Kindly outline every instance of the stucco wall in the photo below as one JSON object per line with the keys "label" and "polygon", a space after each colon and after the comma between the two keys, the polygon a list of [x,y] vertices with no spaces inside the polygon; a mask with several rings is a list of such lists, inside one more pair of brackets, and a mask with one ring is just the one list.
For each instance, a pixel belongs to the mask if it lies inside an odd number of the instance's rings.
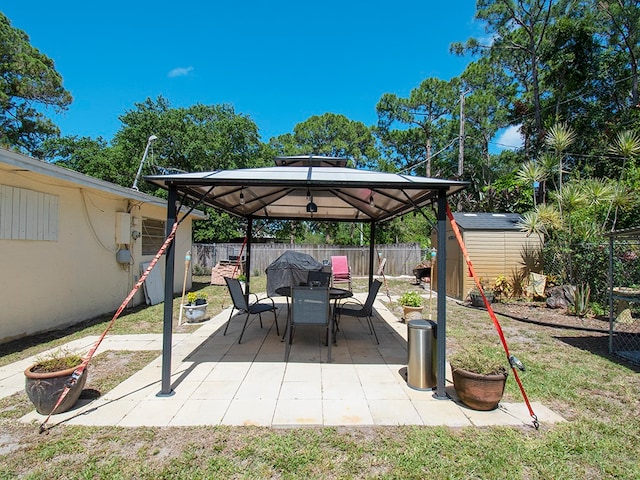
{"label": "stucco wall", "polygon": [[[100,315],[114,312],[125,298],[140,276],[140,263],[151,260],[153,256],[141,256],[141,239],[131,239],[129,245],[116,245],[116,212],[131,212],[131,229],[140,231],[143,217],[166,220],[166,209],[161,206],[130,199],[105,191],[31,172],[12,168],[0,163],[0,184],[56,195],[58,202],[58,239],[53,241],[0,239],[0,264],[2,268],[0,279],[0,295],[2,307],[0,311],[0,343],[22,336],[63,327]],[[181,225],[177,234],[174,291],[181,292],[184,272],[184,256],[191,244],[191,220],[187,219]],[[122,265],[116,261],[116,251],[127,246],[132,254],[132,265]],[[130,306],[144,303],[144,293],[138,292]],[[164,281],[165,260],[164,256],[157,265]],[[190,274],[186,286],[191,287]]]}

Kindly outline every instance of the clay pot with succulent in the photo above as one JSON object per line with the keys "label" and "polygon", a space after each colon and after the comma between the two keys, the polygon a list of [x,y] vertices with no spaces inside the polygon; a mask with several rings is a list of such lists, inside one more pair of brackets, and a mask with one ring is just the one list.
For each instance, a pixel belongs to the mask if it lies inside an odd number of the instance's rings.
{"label": "clay pot with succulent", "polygon": [[477,410],[492,410],[496,408],[502,398],[508,374],[502,352],[498,348],[476,345],[464,347],[450,357],[454,388],[461,401],[470,408]]}
{"label": "clay pot with succulent", "polygon": [[75,381],[71,381],[76,369],[84,360],[79,355],[62,350],[58,350],[47,355],[36,358],[35,362],[24,371],[25,377],[25,390],[30,400],[34,405],[38,413],[47,415],[52,412],[66,385],[70,385],[70,389],[63,400],[53,413],[58,414],[66,411],[72,408],[79,398],[87,379],[87,368]]}

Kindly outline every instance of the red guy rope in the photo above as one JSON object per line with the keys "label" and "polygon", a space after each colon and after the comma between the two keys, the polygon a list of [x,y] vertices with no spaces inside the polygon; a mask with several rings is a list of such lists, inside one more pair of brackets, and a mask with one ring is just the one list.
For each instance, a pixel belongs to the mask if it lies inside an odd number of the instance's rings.
{"label": "red guy rope", "polygon": [[179,223],[175,222],[171,230],[164,243],[154,257],[147,268],[131,291],[115,313],[110,322],[82,362],[76,369],[66,384],[61,394],[54,407],[45,420],[40,426],[39,433],[48,432],[46,425],[50,418],[69,392],[70,388],[74,385],[84,372],[94,354],[110,329],[136,293],[140,288],[170,244],[174,239]]}
{"label": "red guy rope", "polygon": [[476,276],[474,268],[465,246],[459,229],[448,204],[446,206],[446,212],[463,254],[468,267],[470,276],[472,277],[482,297],[486,308],[499,336],[506,355],[513,372],[514,377],[518,385],[526,405],[533,420],[533,425],[537,430],[539,427],[539,423],[526,394],[522,383],[519,377],[515,366],[511,361],[511,357],[505,337],[500,324],[492,308],[490,303],[487,299],[478,277]]}

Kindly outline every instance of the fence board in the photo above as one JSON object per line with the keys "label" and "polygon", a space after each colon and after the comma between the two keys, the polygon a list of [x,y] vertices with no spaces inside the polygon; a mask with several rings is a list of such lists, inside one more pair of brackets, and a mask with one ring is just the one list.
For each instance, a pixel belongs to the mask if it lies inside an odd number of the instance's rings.
{"label": "fence board", "polygon": [[[359,247],[327,245],[309,245],[269,243],[266,244],[253,244],[251,255],[251,275],[256,276],[263,275],[267,267],[283,253],[287,250],[292,250],[308,254],[319,261],[330,260],[331,256],[344,255],[348,257],[353,276],[365,276],[369,274],[369,246]],[[401,244],[387,244],[377,246],[374,258],[374,273],[378,270],[379,262],[386,257],[385,273],[392,276],[403,275],[413,275],[412,270],[421,261],[425,254],[417,243],[405,243]],[[220,243],[216,244],[192,244],[192,260],[194,264],[208,271],[220,261],[227,260],[231,257],[240,255],[240,244]],[[243,251],[242,256],[247,254]]]}

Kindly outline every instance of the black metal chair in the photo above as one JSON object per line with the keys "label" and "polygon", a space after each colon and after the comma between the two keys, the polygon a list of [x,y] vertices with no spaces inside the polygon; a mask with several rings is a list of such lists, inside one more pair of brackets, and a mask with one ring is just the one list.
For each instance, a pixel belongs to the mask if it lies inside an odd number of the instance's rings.
{"label": "black metal chair", "polygon": [[364,304],[353,303],[347,302],[335,307],[334,310],[335,324],[339,325],[341,315],[356,317],[357,318],[366,318],[370,331],[374,336],[379,345],[379,341],[372,320],[373,308],[373,304],[380,288],[383,283],[378,280],[374,280],[371,286],[366,300]]}
{"label": "black metal chair", "polygon": [[293,286],[291,293],[291,311],[287,321],[286,334],[285,363],[288,360],[294,332],[295,328],[300,325],[315,326],[327,327],[328,362],[331,362],[331,343],[328,339],[332,338],[333,318],[330,314],[330,305],[329,288],[302,286]]}
{"label": "black metal chair", "polygon": [[[229,325],[234,313],[237,309],[239,314],[246,313],[246,317],[243,326],[238,343],[241,343],[242,337],[246,328],[249,316],[257,314],[259,317],[261,329],[263,327],[261,314],[268,311],[273,311],[275,319],[276,329],[277,334],[279,335],[279,330],[277,318],[277,308],[272,298],[268,297],[260,300],[254,293],[256,299],[253,303],[249,303],[247,297],[245,297],[241,284],[237,279],[225,277],[224,279],[228,287],[233,304],[230,315],[222,335],[226,335]],[[266,300],[270,301],[270,304],[266,303],[260,303]]]}
{"label": "black metal chair", "polygon": [[[317,271],[308,271],[307,284],[309,286],[323,287],[328,288],[330,284],[331,276],[331,272],[325,272],[321,270]],[[317,283],[317,285],[314,284]]]}

